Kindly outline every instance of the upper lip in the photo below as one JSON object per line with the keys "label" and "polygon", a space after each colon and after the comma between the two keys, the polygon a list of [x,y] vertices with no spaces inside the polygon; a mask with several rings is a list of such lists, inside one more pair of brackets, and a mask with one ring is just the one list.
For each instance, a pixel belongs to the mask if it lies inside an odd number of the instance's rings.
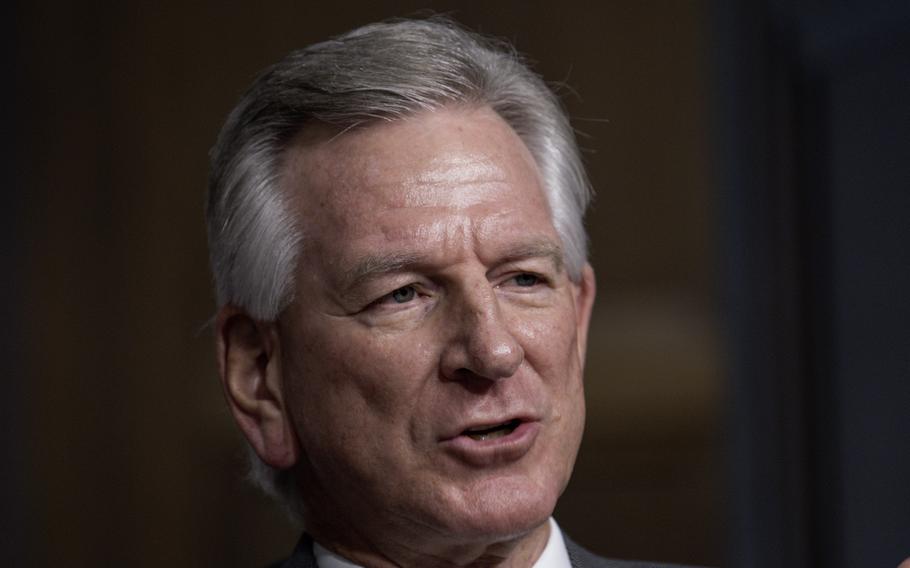
{"label": "upper lip", "polygon": [[486,425],[474,426],[465,429],[464,432],[473,431],[478,432],[488,430],[507,425],[519,423],[519,419],[512,419],[504,422]]}

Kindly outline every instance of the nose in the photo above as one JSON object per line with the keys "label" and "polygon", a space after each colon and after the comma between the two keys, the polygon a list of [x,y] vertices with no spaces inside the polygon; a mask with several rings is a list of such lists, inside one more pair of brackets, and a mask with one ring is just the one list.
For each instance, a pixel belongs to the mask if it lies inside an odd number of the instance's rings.
{"label": "nose", "polygon": [[442,355],[441,365],[443,376],[450,380],[484,379],[491,381],[511,377],[516,373],[524,358],[524,351],[503,317],[496,290],[485,280],[461,294],[460,301],[454,302],[448,317],[450,328],[449,339]]}

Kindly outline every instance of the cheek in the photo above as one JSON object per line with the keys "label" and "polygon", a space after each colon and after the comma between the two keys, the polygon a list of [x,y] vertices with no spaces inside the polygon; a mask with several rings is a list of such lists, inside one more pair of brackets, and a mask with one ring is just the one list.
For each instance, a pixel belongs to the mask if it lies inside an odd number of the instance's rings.
{"label": "cheek", "polygon": [[396,438],[405,435],[409,422],[416,418],[407,410],[413,407],[427,376],[433,374],[432,353],[416,335],[385,335],[357,325],[322,326],[304,335],[319,339],[311,342],[302,341],[303,333],[296,344],[300,346],[290,357],[289,379],[292,386],[293,412],[301,428],[308,432],[323,433],[330,428],[336,437],[339,432],[361,432],[373,428],[382,428],[388,436]]}
{"label": "cheek", "polygon": [[574,310],[567,304],[540,317],[526,317],[521,319],[517,327],[521,335],[527,363],[540,378],[550,400],[551,419],[556,427],[554,431],[559,448],[554,451],[574,454],[582,434],[585,416],[583,374],[583,362],[579,353]]}
{"label": "cheek", "polygon": [[513,328],[521,339],[527,362],[548,382],[560,383],[566,387],[572,387],[573,379],[581,376],[582,361],[579,356],[578,341],[573,310],[551,310],[531,317],[527,314],[516,318]]}

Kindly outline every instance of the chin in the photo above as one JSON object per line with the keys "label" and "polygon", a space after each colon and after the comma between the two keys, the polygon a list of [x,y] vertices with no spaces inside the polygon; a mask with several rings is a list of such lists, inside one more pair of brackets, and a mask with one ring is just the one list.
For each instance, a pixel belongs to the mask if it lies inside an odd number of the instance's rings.
{"label": "chin", "polygon": [[446,530],[472,541],[483,540],[494,542],[513,539],[526,535],[548,520],[566,483],[540,483],[523,477],[485,479],[463,489],[449,508],[449,513],[443,520]]}

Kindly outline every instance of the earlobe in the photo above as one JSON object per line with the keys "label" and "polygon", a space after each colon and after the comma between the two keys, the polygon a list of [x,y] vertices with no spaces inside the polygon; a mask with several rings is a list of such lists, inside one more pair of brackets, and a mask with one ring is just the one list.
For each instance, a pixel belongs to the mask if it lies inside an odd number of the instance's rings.
{"label": "earlobe", "polygon": [[276,468],[288,468],[296,463],[299,453],[299,446],[285,402],[281,369],[280,346],[277,327],[272,323],[256,321],[243,310],[233,306],[225,306],[220,309],[216,319],[216,335],[219,372],[226,399],[236,422],[253,448],[263,461]]}

